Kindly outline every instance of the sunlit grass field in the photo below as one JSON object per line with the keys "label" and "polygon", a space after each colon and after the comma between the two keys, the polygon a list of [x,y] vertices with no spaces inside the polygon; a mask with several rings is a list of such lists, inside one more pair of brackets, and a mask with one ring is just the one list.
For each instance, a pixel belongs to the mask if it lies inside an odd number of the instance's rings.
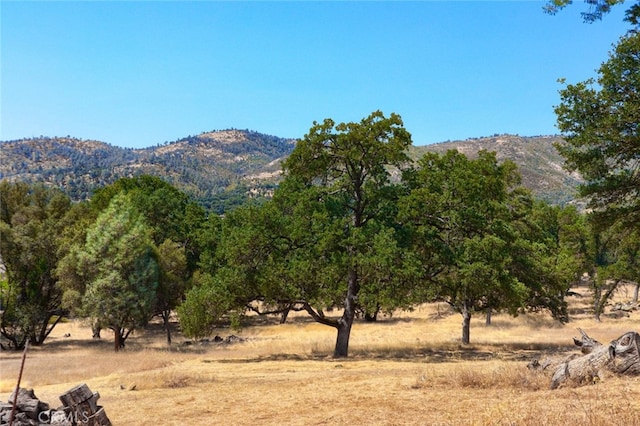
{"label": "sunlit grass field", "polygon": [[[530,359],[578,353],[572,342],[579,326],[604,344],[630,330],[640,331],[640,312],[634,311],[630,317],[617,319],[606,317],[598,324],[588,314],[589,297],[570,297],[572,321],[562,326],[543,314],[529,314],[515,317],[494,314],[491,326],[486,326],[484,316],[472,319],[471,346],[460,346],[461,318],[442,304],[423,305],[411,312],[398,312],[375,323],[357,322],[352,330],[349,359],[331,359],[336,331],[311,321],[305,314],[292,314],[286,324],[277,324],[277,318],[256,318],[239,331],[221,328],[215,332],[223,338],[233,333],[246,340],[230,344],[182,344],[186,339],[175,330],[173,346],[168,347],[160,324],[153,324],[129,337],[125,351],[113,353],[113,336],[105,330],[101,341],[92,340],[90,327],[75,320],[58,326],[43,347],[29,349],[22,385],[33,388],[37,396],[55,407],[59,405],[58,395],[82,382],[101,395],[100,401],[114,425],[235,425],[258,424],[331,425],[336,424],[403,425],[640,425],[640,378],[606,377],[595,385],[549,390],[550,374],[530,372],[526,366]],[[7,400],[17,381],[21,353],[0,353],[0,399]],[[630,294],[623,291],[616,296],[626,300]]]}

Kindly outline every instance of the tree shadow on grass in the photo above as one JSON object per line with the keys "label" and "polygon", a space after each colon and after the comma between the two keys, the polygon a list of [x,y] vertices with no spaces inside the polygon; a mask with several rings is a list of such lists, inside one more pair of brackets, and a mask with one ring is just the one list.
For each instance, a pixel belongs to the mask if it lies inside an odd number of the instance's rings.
{"label": "tree shadow on grass", "polygon": [[[262,326],[274,326],[286,324],[292,325],[303,324],[309,324],[317,322],[311,316],[305,313],[296,312],[288,316],[285,323],[281,323],[281,316],[272,314],[266,315],[254,315],[246,316],[242,321],[243,327]],[[416,318],[381,315],[374,321],[368,321],[361,317],[357,317],[355,321],[360,324],[385,325],[392,325],[402,323],[416,322]],[[340,318],[342,314],[340,310],[334,310],[325,313],[327,317],[336,320]],[[442,313],[435,319],[446,318],[449,314]],[[221,328],[225,328],[229,327],[229,323],[223,323]]]}
{"label": "tree shadow on grass", "polygon": [[490,344],[450,347],[421,347],[370,349],[360,351],[356,350],[352,351],[354,358],[383,359],[416,361],[420,359],[430,363],[467,361],[488,361],[492,360],[515,361],[523,361],[559,353],[572,351],[569,345],[561,345],[550,343],[527,343],[513,342],[511,343]]}
{"label": "tree shadow on grass", "polygon": [[489,361],[494,360],[524,362],[565,353],[571,352],[572,348],[567,345],[550,344],[512,343],[513,344],[484,345],[480,348],[476,346],[460,346],[450,348],[414,347],[381,348],[367,349],[351,349],[349,357],[336,359],[332,357],[332,353],[327,351],[313,351],[308,354],[296,354],[278,353],[250,358],[232,359],[203,359],[205,363],[215,362],[220,363],[251,363],[273,361],[331,361],[348,362],[368,360],[385,361],[399,361],[433,363],[450,363],[470,361]]}

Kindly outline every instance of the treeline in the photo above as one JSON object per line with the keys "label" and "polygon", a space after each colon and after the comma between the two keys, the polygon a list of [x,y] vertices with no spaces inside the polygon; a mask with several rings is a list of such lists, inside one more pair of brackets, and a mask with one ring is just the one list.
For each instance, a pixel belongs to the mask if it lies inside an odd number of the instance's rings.
{"label": "treeline", "polygon": [[182,332],[191,337],[206,337],[222,320],[240,324],[247,312],[284,315],[291,310],[305,310],[315,321],[337,329],[334,357],[347,357],[351,326],[358,317],[369,320],[426,302],[445,301],[463,316],[462,343],[469,343],[471,315],[503,311],[515,315],[528,311],[546,311],[560,322],[569,321],[565,299],[572,285],[586,278],[594,296],[594,315],[599,317],[616,286],[625,280],[639,282],[640,239],[636,231],[624,226],[600,227],[574,208],[554,206],[535,199],[521,184],[517,169],[511,161],[498,162],[494,153],[483,151],[473,160],[455,151],[425,154],[416,164],[405,155],[411,139],[398,115],[375,112],[360,122],[335,124],[331,119],[313,126],[283,165],[284,179],[267,202],[245,201],[223,216],[206,208],[168,182],[148,175],[120,179],[95,191],[89,201],[75,202],[58,190],[36,184],[0,182],[0,254],[5,271],[0,286],[2,310],[0,321],[3,348],[20,349],[27,343],[40,346],[63,316],[89,318],[96,337],[102,329],[113,329],[115,351],[123,347],[132,330],[143,326],[156,315],[164,319],[170,344],[169,314],[177,310]]}

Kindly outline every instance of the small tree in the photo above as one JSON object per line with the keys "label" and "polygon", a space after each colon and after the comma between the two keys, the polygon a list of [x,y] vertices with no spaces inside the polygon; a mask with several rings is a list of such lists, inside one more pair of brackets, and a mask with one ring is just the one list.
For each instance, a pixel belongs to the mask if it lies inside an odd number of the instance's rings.
{"label": "small tree", "polygon": [[116,351],[124,347],[125,341],[129,335],[135,328],[146,324],[154,312],[159,276],[157,257],[151,237],[151,231],[145,224],[141,215],[132,205],[129,197],[125,194],[117,194],[112,200],[104,212],[99,215],[94,225],[88,230],[86,243],[80,257],[79,274],[87,280],[86,291],[82,298],[82,311],[103,328],[110,328],[115,333],[114,346]]}
{"label": "small tree", "polygon": [[180,324],[182,332],[187,336],[195,338],[203,338],[209,336],[221,319],[231,311],[235,306],[233,302],[233,297],[226,286],[228,284],[219,280],[220,275],[213,276],[205,272],[201,272],[197,271],[193,276],[194,285],[186,294],[185,300],[177,308],[177,312],[180,319]]}
{"label": "small tree", "polygon": [[569,319],[565,297],[572,286],[579,282],[583,274],[590,269],[589,251],[591,235],[585,215],[580,213],[572,206],[563,207],[550,205],[539,201],[532,204],[532,208],[519,218],[515,224],[518,228],[522,237],[516,249],[512,250],[513,262],[512,270],[528,289],[527,309],[535,311],[548,309],[554,318],[566,323]]}
{"label": "small tree", "polygon": [[630,231],[619,225],[611,227],[604,230],[595,230],[592,243],[592,267],[590,271],[590,283],[593,296],[594,318],[599,322],[608,303],[619,288],[620,284],[626,281],[636,283],[633,299],[637,302],[638,283],[640,279],[640,239],[637,231]]}

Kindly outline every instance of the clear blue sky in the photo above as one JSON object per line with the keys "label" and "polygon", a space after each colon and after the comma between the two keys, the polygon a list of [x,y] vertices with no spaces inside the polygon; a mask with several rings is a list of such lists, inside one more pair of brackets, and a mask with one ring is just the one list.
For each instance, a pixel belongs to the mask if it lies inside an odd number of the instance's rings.
{"label": "clear blue sky", "polygon": [[628,25],[622,21],[626,5],[618,6],[600,22],[584,25],[579,14],[585,7],[581,1],[552,17],[542,12],[543,1],[460,2],[448,1],[311,2],[123,1],[39,2],[1,0],[0,5],[1,33],[1,141],[38,136],[70,136],[129,147],[146,147],[215,129],[244,128],[283,137],[302,137],[314,122],[329,117],[337,122],[358,121],[376,109],[400,114],[416,145],[502,133],[515,133],[526,136],[557,133],[553,106],[559,103],[560,76],[574,83],[593,76]]}

